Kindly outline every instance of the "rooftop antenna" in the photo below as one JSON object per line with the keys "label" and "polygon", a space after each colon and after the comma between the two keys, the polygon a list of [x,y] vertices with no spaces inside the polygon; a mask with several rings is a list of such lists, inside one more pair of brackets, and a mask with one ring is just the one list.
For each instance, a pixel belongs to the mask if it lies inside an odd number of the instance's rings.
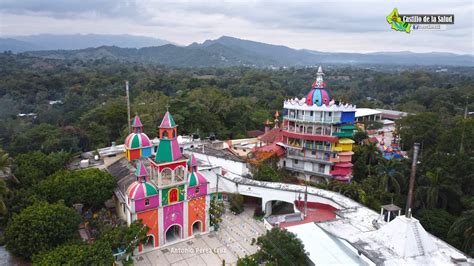
{"label": "rooftop antenna", "polygon": [[128,132],[130,135],[131,131],[131,116],[130,105],[129,88],[129,82],[127,79],[125,82],[126,92],[127,104],[128,122]]}
{"label": "rooftop antenna", "polygon": [[411,211],[413,196],[414,183],[415,179],[417,163],[417,159],[420,145],[419,143],[414,143],[413,159],[412,163],[410,176],[409,183],[409,189],[408,194],[406,207],[406,211],[405,215],[407,218],[411,217]]}

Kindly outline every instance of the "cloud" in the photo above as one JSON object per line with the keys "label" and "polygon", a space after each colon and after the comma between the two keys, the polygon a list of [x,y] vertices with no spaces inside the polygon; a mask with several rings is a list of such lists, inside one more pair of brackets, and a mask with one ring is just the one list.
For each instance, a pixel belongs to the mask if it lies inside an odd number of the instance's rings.
{"label": "cloud", "polygon": [[[294,1],[257,1],[253,0],[233,1],[214,0],[186,1],[178,0],[172,1],[154,0],[148,1],[120,0],[44,1],[22,0],[3,0],[0,10],[2,35],[22,35],[38,33],[86,33],[137,34],[163,38],[175,42],[184,44],[227,35],[293,47],[327,51],[357,51],[361,52],[409,50],[416,51],[449,51],[461,53],[472,53],[472,29],[473,5],[468,1],[459,1],[423,0],[414,2],[406,0],[393,2],[373,0],[350,1],[346,0]],[[410,35],[392,31],[384,19],[394,7],[398,7],[400,13],[455,13],[455,25],[450,25],[447,31],[416,32]]]}

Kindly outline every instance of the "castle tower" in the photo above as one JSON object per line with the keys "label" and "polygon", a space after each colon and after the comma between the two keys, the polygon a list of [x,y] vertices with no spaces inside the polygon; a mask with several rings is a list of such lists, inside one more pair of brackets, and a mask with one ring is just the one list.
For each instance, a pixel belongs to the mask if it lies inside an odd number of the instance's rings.
{"label": "castle tower", "polygon": [[[142,222],[150,228],[147,234],[148,237],[146,245],[147,247],[154,248],[159,246],[158,219],[159,193],[155,185],[148,180],[148,173],[143,162],[138,162],[135,173],[137,180],[131,184],[129,186],[126,193],[126,202],[127,206],[126,211],[127,220],[128,224],[136,220],[142,220]],[[142,251],[144,247],[140,244],[139,251]]]}
{"label": "castle tower", "polygon": [[319,182],[334,179],[342,181],[350,181],[352,174],[352,166],[351,161],[353,140],[349,139],[353,136],[356,106],[332,101],[326,89],[323,70],[319,67],[316,74],[316,79],[313,83],[309,92],[305,98],[299,99],[291,99],[284,102],[283,133],[283,141],[286,145],[286,154],[282,165],[287,169],[298,174],[299,177],[308,181]]}
{"label": "castle tower", "polygon": [[143,131],[143,126],[139,117],[136,115],[132,122],[133,132],[126,137],[124,145],[125,147],[126,158],[130,161],[142,158],[147,158],[151,156],[152,150],[152,145],[150,140],[147,135]]}
{"label": "castle tower", "polygon": [[155,161],[160,162],[170,162],[178,160],[182,157],[181,151],[178,144],[177,137],[177,126],[171,114],[167,111],[160,125],[159,130],[159,135],[160,143],[158,147],[158,150],[155,157]]}

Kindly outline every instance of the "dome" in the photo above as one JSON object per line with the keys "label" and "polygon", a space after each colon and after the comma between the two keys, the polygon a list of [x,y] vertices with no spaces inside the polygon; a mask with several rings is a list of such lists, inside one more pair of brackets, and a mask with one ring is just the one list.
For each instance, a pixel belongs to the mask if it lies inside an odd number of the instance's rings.
{"label": "dome", "polygon": [[318,68],[316,80],[312,85],[312,89],[308,94],[306,98],[306,104],[311,106],[312,105],[322,106],[323,104],[327,106],[330,104],[330,97],[327,91],[324,89],[326,85],[323,79],[324,74],[322,70],[321,66]]}
{"label": "dome", "polygon": [[130,150],[137,149],[151,147],[151,142],[147,135],[144,133],[130,133],[125,140],[125,147],[128,149],[132,149]]}
{"label": "dome", "polygon": [[197,171],[192,171],[192,172],[189,177],[188,182],[188,186],[191,187],[192,187],[207,183],[207,181],[203,175]]}
{"label": "dome", "polygon": [[330,98],[328,93],[325,89],[321,88],[314,88],[316,89],[311,89],[306,98],[306,104],[309,105],[314,105],[312,104],[319,106],[325,105],[329,105],[330,101]]}
{"label": "dome", "polygon": [[135,181],[128,187],[127,192],[128,197],[135,200],[144,198],[152,196],[158,195],[157,189],[151,184],[152,183]]}

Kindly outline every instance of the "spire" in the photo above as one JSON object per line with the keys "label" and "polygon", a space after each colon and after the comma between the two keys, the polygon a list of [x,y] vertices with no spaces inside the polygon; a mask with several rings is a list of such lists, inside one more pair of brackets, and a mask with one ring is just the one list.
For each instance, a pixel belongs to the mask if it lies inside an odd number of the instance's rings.
{"label": "spire", "polygon": [[325,84],[323,80],[323,76],[326,74],[324,74],[321,66],[320,65],[316,74],[316,80],[314,84],[313,82],[313,88],[325,88]]}
{"label": "spire", "polygon": [[160,128],[171,128],[176,127],[176,124],[171,114],[167,111],[160,125]]}
{"label": "spire", "polygon": [[133,120],[132,124],[133,130],[134,133],[138,133],[142,131],[142,128],[143,126],[140,119],[138,115],[136,115]]}
{"label": "spire", "polygon": [[145,166],[142,162],[138,162],[136,169],[135,175],[137,176],[137,180],[140,180],[140,177],[142,177],[141,181],[142,180],[146,181],[146,177],[148,176],[148,173]]}
{"label": "spire", "polygon": [[191,154],[191,155],[188,160],[187,163],[188,166],[193,168],[193,170],[195,166],[196,168],[197,164],[198,166],[197,161],[195,157],[194,154]]}

